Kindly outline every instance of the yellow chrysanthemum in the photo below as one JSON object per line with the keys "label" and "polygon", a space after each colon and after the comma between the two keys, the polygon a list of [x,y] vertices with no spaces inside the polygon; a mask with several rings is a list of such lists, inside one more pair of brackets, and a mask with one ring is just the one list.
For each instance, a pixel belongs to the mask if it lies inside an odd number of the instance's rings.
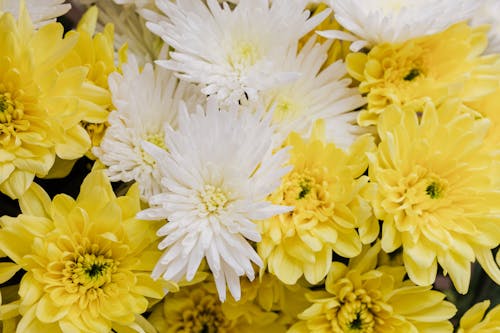
{"label": "yellow chrysanthemum", "polygon": [[348,266],[338,262],[334,262],[327,277],[324,291],[314,291],[306,295],[312,305],[299,315],[300,321],[290,329],[287,333],[305,333],[309,332],[320,333],[387,333],[391,332],[420,333],[438,333],[453,332],[453,326],[448,320],[455,314],[456,308],[452,303],[444,301],[445,295],[440,292],[431,290],[431,286],[416,286],[408,280],[404,280],[405,271],[403,266],[377,266],[377,254],[380,250],[380,244],[378,243],[358,257],[350,260]]}
{"label": "yellow chrysanthemum", "polygon": [[295,133],[291,134],[286,144],[291,146],[290,163],[293,167],[292,171],[284,177],[280,186],[268,199],[275,204],[295,207],[292,212],[281,214],[260,222],[262,237],[262,241],[258,243],[258,251],[263,260],[267,263],[269,271],[286,284],[294,284],[303,274],[308,282],[315,284],[322,280],[328,272],[331,264],[333,251],[344,257],[352,257],[359,254],[363,243],[372,242],[378,233],[378,223],[372,219],[370,206],[362,199],[362,193],[368,190],[368,178],[362,175],[367,166],[366,152],[373,149],[374,145],[370,136],[363,136],[355,142],[347,153],[333,144],[323,142],[320,134],[321,130],[317,126],[310,140],[305,140]]}
{"label": "yellow chrysanthemum", "polygon": [[156,305],[148,320],[161,333],[193,332],[222,333],[278,333],[286,331],[286,326],[278,321],[279,315],[271,311],[266,311],[253,302],[220,302],[214,281],[210,280],[196,285],[181,288],[180,292],[168,294],[160,304]]}
{"label": "yellow chrysanthemum", "polygon": [[[102,93],[98,96],[89,96],[89,98],[96,97],[93,102],[100,107],[94,109],[92,113],[88,113],[84,119],[83,125],[89,134],[92,142],[92,146],[99,146],[106,128],[106,122],[109,112],[112,108],[111,95],[108,88],[108,77],[110,73],[117,71],[116,60],[114,45],[114,25],[110,23],[104,26],[103,32],[96,33],[96,29],[98,17],[98,7],[92,6],[84,13],[77,26],[76,30],[68,32],[68,37],[75,34],[79,35],[78,42],[73,49],[62,62],[62,66],[83,66],[88,67],[87,80],[100,88]],[[122,47],[119,51],[119,59],[122,63],[126,57],[125,52],[126,48]],[[87,155],[93,159],[93,156],[89,150]]]}
{"label": "yellow chrysanthemum", "polygon": [[116,198],[110,183],[103,171],[93,171],[83,182],[79,196],[76,200],[64,194],[57,195],[52,202],[46,193],[35,183],[20,200],[22,214],[15,218],[6,216],[0,218],[0,248],[26,272],[20,283],[19,294],[19,313],[23,316],[17,327],[17,332],[29,333],[86,332],[99,332],[108,333],[114,325],[134,327],[135,316],[149,308],[146,297],[159,298],[163,296],[164,282],[154,282],[150,276],[153,267],[161,254],[156,250],[157,242],[155,230],[159,227],[158,223],[134,219],[140,208],[139,190],[135,184],[125,196]]}
{"label": "yellow chrysanthemum", "polygon": [[62,159],[71,160],[81,157],[90,146],[90,138],[79,123],[95,105],[89,101],[101,97],[101,90],[96,90],[95,86],[84,82],[88,70],[84,67],[69,67],[63,70],[57,68],[60,62],[71,50],[78,41],[78,34],[63,38],[63,26],[57,23],[50,23],[35,31],[25,10],[22,8],[19,20],[15,21],[11,14],[0,14],[0,191],[14,198],[21,196],[31,184],[35,176],[42,177],[46,175],[54,163],[56,155]]}
{"label": "yellow chrysanthemum", "polygon": [[[310,38],[314,36],[318,42],[323,43],[330,40],[320,36],[315,31],[322,30],[342,30],[341,25],[334,19],[333,13],[326,18],[310,32],[303,36],[299,41],[299,52]],[[349,48],[351,43],[352,42],[335,39],[328,51],[328,58],[323,65],[323,69],[340,59],[344,60],[350,52]],[[311,13],[313,15],[320,13],[325,9],[329,8],[327,4],[321,2],[319,3],[313,3],[308,6]]]}
{"label": "yellow chrysanthemum", "polygon": [[387,109],[379,120],[378,129],[381,140],[377,153],[369,154],[370,163],[369,170],[370,179],[378,185],[378,192],[373,201],[376,216],[383,221],[382,234],[382,247],[387,253],[403,247],[403,260],[409,276],[418,285],[428,285],[434,283],[438,262],[449,275],[460,293],[466,293],[470,282],[471,264],[476,258],[486,271],[496,282],[500,284],[500,271],[494,261],[491,251],[500,244],[500,216],[499,211],[500,193],[490,176],[493,163],[490,153],[482,146],[490,122],[486,119],[477,119],[469,113],[461,111],[459,101],[449,101],[436,109],[430,101],[418,112],[394,106]]}
{"label": "yellow chrysanthemum", "polygon": [[488,300],[476,304],[472,307],[464,314],[460,320],[460,325],[456,333],[500,333],[500,304],[492,308],[485,317],[485,314],[490,305],[490,301]]}
{"label": "yellow chrysanthemum", "polygon": [[361,112],[357,121],[363,126],[376,124],[379,116],[387,106],[393,104],[401,106],[409,102],[423,98],[430,98],[436,103],[440,103],[448,97],[459,97],[466,101],[474,100],[491,92],[498,86],[499,65],[497,56],[480,56],[486,47],[487,43],[486,27],[472,28],[463,23],[453,26],[441,33],[415,39],[399,44],[382,44],[374,47],[368,54],[360,53],[354,53],[347,56],[346,63],[350,74],[356,79],[360,81],[359,91],[367,94],[368,102],[367,110]]}

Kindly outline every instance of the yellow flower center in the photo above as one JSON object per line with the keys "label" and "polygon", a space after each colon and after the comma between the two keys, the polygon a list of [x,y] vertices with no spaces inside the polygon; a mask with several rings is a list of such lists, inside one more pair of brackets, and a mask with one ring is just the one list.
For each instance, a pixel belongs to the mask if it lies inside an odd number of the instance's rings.
{"label": "yellow flower center", "polygon": [[[164,141],[164,134],[162,130],[161,132],[157,133],[151,133],[145,136],[144,139],[149,142],[167,151],[168,151]],[[147,164],[153,167],[154,169],[156,166],[156,160],[149,154],[140,147],[141,159]]]}
{"label": "yellow flower center", "polygon": [[260,53],[257,48],[253,43],[249,42],[243,42],[241,41],[234,44],[230,49],[230,53],[228,59],[229,62],[234,69],[239,70],[252,66],[261,58]]}
{"label": "yellow flower center", "polygon": [[359,301],[352,302],[343,304],[341,308],[337,314],[337,321],[343,332],[347,332],[351,333],[360,332],[366,333],[373,332],[375,324],[373,316],[367,308],[366,304],[362,303]]}
{"label": "yellow flower center", "polygon": [[367,290],[363,288],[355,289],[351,280],[347,278],[343,278],[337,282],[339,289],[337,295],[340,307],[326,314],[331,323],[333,332],[338,333],[370,333],[375,331],[376,322],[375,317],[382,309],[378,302],[381,297],[381,293],[376,290]]}
{"label": "yellow flower center", "polygon": [[441,197],[443,190],[442,186],[437,182],[436,181],[432,181],[426,188],[426,194],[433,199],[436,199]]}
{"label": "yellow flower center", "polygon": [[400,53],[395,54],[391,57],[382,60],[382,66],[386,69],[384,74],[387,81],[400,88],[405,87],[412,82],[416,81],[417,79],[425,76],[427,65],[426,66],[427,61],[422,53],[422,49],[416,46],[410,47],[410,46],[405,49],[401,50]]}
{"label": "yellow flower center", "polygon": [[286,96],[279,96],[274,102],[275,107],[273,117],[273,121],[280,122],[289,119],[294,119],[298,117],[303,109],[302,105],[293,99]]}
{"label": "yellow flower center", "polygon": [[399,12],[403,6],[404,5],[408,5],[408,1],[398,0],[382,0],[384,1],[380,1],[377,5],[377,7],[381,8],[384,12],[384,13],[388,14],[396,12]]}
{"label": "yellow flower center", "polygon": [[7,92],[3,93],[0,93],[0,124],[10,124],[14,120],[21,120],[23,116],[24,112],[22,106],[18,103],[12,99],[11,94]]}
{"label": "yellow flower center", "polygon": [[403,80],[407,81],[411,81],[413,80],[421,74],[420,70],[417,68],[413,68],[405,75],[407,76],[404,76]]}
{"label": "yellow flower center", "polygon": [[158,133],[152,133],[147,135],[145,140],[165,150],[168,150],[165,144],[163,131],[162,131]]}
{"label": "yellow flower center", "polygon": [[219,209],[224,208],[228,201],[228,199],[225,193],[221,188],[211,185],[205,185],[204,189],[200,192],[201,206],[201,211],[206,214],[210,214],[217,213]]}
{"label": "yellow flower center", "polygon": [[305,169],[300,172],[294,172],[284,179],[283,185],[283,194],[284,204],[289,205],[294,205],[301,204],[311,208],[319,205],[322,203],[325,196],[324,190],[320,184],[318,184],[314,175],[314,171]]}
{"label": "yellow flower center", "polygon": [[66,283],[71,285],[67,287],[77,287],[80,293],[86,293],[88,290],[100,288],[111,281],[112,275],[116,270],[117,266],[114,260],[101,255],[97,255],[92,253],[86,253],[77,256],[73,261],[66,261],[63,273]]}

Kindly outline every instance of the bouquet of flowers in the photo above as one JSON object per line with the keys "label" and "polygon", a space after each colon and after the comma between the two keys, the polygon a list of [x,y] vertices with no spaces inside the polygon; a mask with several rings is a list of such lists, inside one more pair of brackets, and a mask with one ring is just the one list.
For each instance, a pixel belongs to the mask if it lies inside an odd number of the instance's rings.
{"label": "bouquet of flowers", "polygon": [[500,332],[500,139],[500,1],[490,0],[331,0],[319,1],[297,0],[83,0],[70,4],[60,0],[0,0],[0,273],[0,316],[2,333],[104,332],[289,333],[451,332],[470,333]]}

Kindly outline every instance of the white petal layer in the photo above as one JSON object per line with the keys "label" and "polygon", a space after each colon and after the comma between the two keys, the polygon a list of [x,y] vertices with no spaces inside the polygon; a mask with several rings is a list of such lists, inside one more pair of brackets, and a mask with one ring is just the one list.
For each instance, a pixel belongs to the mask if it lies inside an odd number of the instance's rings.
{"label": "white petal layer", "polygon": [[[478,0],[421,0],[417,1],[413,0],[330,0],[337,21],[361,41],[352,44],[351,49],[357,51],[365,46],[372,46],[386,42],[391,43],[398,43],[411,39],[440,32],[458,22],[467,20],[472,16],[478,5]],[[329,36],[338,38],[338,34]],[[328,32],[322,35],[328,36]]]}
{"label": "white petal layer", "polygon": [[280,184],[281,177],[290,170],[283,166],[289,157],[284,149],[272,154],[275,148],[274,129],[270,124],[270,116],[263,118],[262,113],[247,109],[226,111],[220,111],[214,100],[210,100],[206,109],[199,107],[195,113],[188,113],[186,108],[182,106],[178,119],[178,131],[167,127],[165,132],[167,151],[147,142],[142,143],[144,150],[155,159],[162,176],[163,193],[150,197],[149,203],[151,207],[139,213],[137,218],[150,219],[168,219],[167,223],[156,233],[164,238],[159,246],[164,252],[154,271],[152,276],[177,281],[183,278],[191,281],[199,267],[201,260],[205,258],[214,276],[221,300],[226,299],[226,284],[235,299],[240,297],[239,277],[245,275],[250,279],[254,278],[253,263],[260,267],[263,263],[248,241],[260,242],[260,234],[253,220],[267,218],[280,213],[290,211],[291,207],[276,206],[266,201],[267,196]]}

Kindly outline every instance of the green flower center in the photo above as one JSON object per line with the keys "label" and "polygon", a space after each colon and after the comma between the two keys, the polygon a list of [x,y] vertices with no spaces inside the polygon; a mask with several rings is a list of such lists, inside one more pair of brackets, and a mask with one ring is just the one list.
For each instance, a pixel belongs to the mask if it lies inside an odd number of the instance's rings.
{"label": "green flower center", "polygon": [[63,273],[69,278],[68,282],[79,287],[79,289],[84,290],[99,288],[111,281],[112,275],[116,270],[117,266],[113,259],[107,258],[102,255],[98,255],[91,253],[87,253],[78,256],[75,260],[66,262],[66,267]]}
{"label": "green flower center", "polygon": [[360,312],[356,313],[356,317],[349,325],[349,329],[354,330],[360,330],[362,327],[363,323],[360,316]]}
{"label": "green flower center", "polygon": [[421,74],[421,72],[420,70],[416,68],[412,68],[406,75],[403,79],[406,81],[411,81],[413,80]]}
{"label": "green flower center", "polygon": [[375,332],[376,325],[377,309],[379,308],[378,301],[380,297],[380,293],[362,289],[355,289],[351,281],[347,279],[342,279],[338,282],[341,287],[339,291],[343,295],[338,299],[341,305],[333,316],[332,326],[333,332],[354,333],[370,333]]}
{"label": "green flower center", "polygon": [[321,186],[318,185],[316,180],[314,176],[314,171],[307,169],[305,169],[300,172],[293,172],[287,177],[285,179],[283,183],[284,191],[284,197],[287,203],[291,205],[298,201],[311,200],[316,201],[319,199],[318,196],[321,191]]}
{"label": "green flower center", "polygon": [[0,97],[0,112],[4,113],[10,106],[11,108],[11,104],[10,102],[5,94],[1,94]]}
{"label": "green flower center", "polygon": [[433,199],[437,199],[441,197],[442,195],[442,190],[443,190],[442,186],[438,183],[434,181],[433,181],[426,187],[425,191],[428,196]]}
{"label": "green flower center", "polygon": [[304,179],[302,183],[299,184],[301,190],[300,191],[298,195],[297,200],[303,199],[306,195],[310,193],[311,189],[310,179]]}
{"label": "green flower center", "polygon": [[85,272],[89,277],[93,278],[97,278],[103,274],[105,270],[108,266],[107,264],[96,263],[92,263],[90,267],[85,270]]}
{"label": "green flower center", "polygon": [[367,333],[374,332],[375,324],[374,316],[370,311],[367,304],[357,299],[343,304],[340,310],[337,315],[338,323],[343,332],[356,333]]}

